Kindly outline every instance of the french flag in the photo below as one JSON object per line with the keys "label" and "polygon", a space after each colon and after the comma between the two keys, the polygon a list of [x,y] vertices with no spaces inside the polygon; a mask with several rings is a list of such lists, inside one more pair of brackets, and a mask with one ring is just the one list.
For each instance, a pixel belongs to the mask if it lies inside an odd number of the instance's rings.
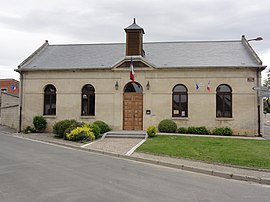
{"label": "french flag", "polygon": [[210,91],[211,90],[210,85],[210,80],[207,85],[207,90]]}
{"label": "french flag", "polygon": [[133,83],[134,81],[135,73],[134,72],[133,61],[131,56],[130,70],[130,81],[131,79]]}

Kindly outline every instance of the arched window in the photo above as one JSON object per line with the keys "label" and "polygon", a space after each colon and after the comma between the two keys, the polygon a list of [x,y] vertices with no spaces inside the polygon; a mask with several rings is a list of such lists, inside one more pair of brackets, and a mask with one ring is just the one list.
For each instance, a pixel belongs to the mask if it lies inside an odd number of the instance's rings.
{"label": "arched window", "polygon": [[84,116],[95,116],[95,90],[93,86],[89,84],[87,84],[82,88],[81,101],[82,102],[81,107],[81,115]]}
{"label": "arched window", "polygon": [[187,89],[184,85],[180,84],[178,84],[173,88],[172,99],[172,116],[175,117],[188,117],[188,98]]}
{"label": "arched window", "polygon": [[225,117],[230,118],[232,117],[232,91],[230,86],[226,84],[222,84],[218,86],[216,90],[216,116],[217,118],[221,117]]}
{"label": "arched window", "polygon": [[53,85],[50,84],[46,86],[44,90],[44,115],[56,115],[56,89],[54,85]]}
{"label": "arched window", "polygon": [[142,93],[143,91],[142,87],[139,83],[135,82],[130,82],[127,84],[126,85],[124,89],[124,92],[133,92]]}

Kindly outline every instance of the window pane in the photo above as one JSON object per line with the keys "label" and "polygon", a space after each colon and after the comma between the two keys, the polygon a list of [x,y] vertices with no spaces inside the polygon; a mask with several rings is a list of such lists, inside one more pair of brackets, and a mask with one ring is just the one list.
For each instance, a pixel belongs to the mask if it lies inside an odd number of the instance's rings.
{"label": "window pane", "polygon": [[223,102],[222,95],[217,95],[216,98],[216,116],[218,117],[222,117],[223,115]]}
{"label": "window pane", "polygon": [[182,85],[178,85],[174,87],[173,92],[186,92],[187,91],[185,87]]}
{"label": "window pane", "polygon": [[227,117],[231,117],[231,96],[229,95],[224,95],[224,116]]}
{"label": "window pane", "polygon": [[89,84],[85,86],[84,85],[82,92],[86,94],[91,94],[95,92],[93,91],[95,91],[93,86]]}
{"label": "window pane", "polygon": [[128,83],[125,88],[124,91],[125,92],[133,92],[142,93],[143,91],[143,90],[140,84],[133,82],[135,83]]}
{"label": "window pane", "polygon": [[95,114],[95,95],[90,95],[90,100],[89,98],[90,103],[89,104],[90,108],[89,115],[90,115],[94,116]]}
{"label": "window pane", "polygon": [[83,99],[82,104],[82,115],[88,115],[88,113],[87,110],[88,112],[87,107],[88,109],[87,104],[87,100]]}
{"label": "window pane", "polygon": [[231,90],[229,86],[225,85],[220,85],[217,90],[219,92],[231,92]]}
{"label": "window pane", "polygon": [[187,102],[187,95],[181,95],[181,103],[183,103]]}

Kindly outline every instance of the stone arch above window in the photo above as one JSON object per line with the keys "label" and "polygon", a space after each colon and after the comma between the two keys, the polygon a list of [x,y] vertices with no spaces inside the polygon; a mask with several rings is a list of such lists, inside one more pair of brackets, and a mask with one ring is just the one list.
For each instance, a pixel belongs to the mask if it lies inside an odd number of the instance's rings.
{"label": "stone arch above window", "polygon": [[187,95],[188,90],[186,86],[182,84],[178,84],[176,85],[175,85],[172,91],[172,116],[175,117],[188,117],[188,93]]}
{"label": "stone arch above window", "polygon": [[46,115],[56,115],[56,89],[54,85],[51,84],[47,85],[44,89],[44,110],[43,114]]}
{"label": "stone arch above window", "polygon": [[83,86],[81,96],[81,115],[84,116],[95,116],[95,89],[91,84],[87,84]]}
{"label": "stone arch above window", "polygon": [[219,118],[223,118],[223,117],[227,118],[231,118],[232,116],[232,88],[227,84],[222,84],[218,86],[216,90],[216,117]]}

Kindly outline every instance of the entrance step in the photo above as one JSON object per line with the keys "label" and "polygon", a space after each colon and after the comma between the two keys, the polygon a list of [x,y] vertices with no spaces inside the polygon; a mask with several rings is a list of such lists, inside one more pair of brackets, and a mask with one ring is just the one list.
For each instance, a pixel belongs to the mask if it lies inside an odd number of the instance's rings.
{"label": "entrance step", "polygon": [[144,131],[112,131],[105,133],[103,136],[103,138],[145,138],[147,137],[147,133]]}

